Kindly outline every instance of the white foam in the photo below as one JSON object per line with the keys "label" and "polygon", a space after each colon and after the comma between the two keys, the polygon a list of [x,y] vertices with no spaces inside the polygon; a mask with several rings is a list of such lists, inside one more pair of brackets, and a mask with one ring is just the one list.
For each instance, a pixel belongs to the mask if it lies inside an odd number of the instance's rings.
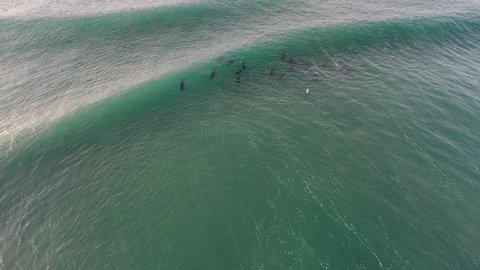
{"label": "white foam", "polygon": [[58,17],[81,16],[85,16],[127,11],[147,9],[166,6],[172,6],[193,4],[199,2],[199,0],[142,0],[138,1],[132,0],[105,0],[101,1],[91,0],[73,0],[69,1],[49,0],[22,0],[8,1],[0,0],[0,18],[17,18],[21,19],[25,18]]}

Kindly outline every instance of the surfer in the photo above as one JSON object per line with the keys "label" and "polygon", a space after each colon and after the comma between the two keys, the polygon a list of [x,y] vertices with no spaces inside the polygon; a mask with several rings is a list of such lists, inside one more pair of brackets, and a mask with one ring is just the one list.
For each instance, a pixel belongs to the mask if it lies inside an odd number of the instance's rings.
{"label": "surfer", "polygon": [[238,74],[236,78],[236,83],[240,83],[241,82],[240,79],[240,75]]}
{"label": "surfer", "polygon": [[235,75],[238,75],[239,76],[242,71],[241,69],[237,71],[236,70]]}
{"label": "surfer", "polygon": [[185,82],[183,78],[180,83],[180,89],[182,92],[185,88]]}
{"label": "surfer", "polygon": [[241,67],[244,71],[246,68],[246,66],[244,61],[242,59],[241,65]]}
{"label": "surfer", "polygon": [[281,54],[281,59],[282,61],[285,60],[286,56],[286,54],[284,53]]}
{"label": "surfer", "polygon": [[274,69],[272,68],[270,68],[269,73],[270,76],[273,76],[274,74]]}
{"label": "surfer", "polygon": [[210,79],[211,77],[211,79],[215,78],[216,74],[216,69],[213,69],[211,73]]}

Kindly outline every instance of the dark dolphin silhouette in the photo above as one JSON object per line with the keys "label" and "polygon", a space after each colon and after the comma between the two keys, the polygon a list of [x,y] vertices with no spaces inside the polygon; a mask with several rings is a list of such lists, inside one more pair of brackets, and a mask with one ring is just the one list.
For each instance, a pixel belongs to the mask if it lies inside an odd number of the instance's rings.
{"label": "dark dolphin silhouette", "polygon": [[185,88],[185,81],[183,78],[180,83],[180,89],[182,92]]}

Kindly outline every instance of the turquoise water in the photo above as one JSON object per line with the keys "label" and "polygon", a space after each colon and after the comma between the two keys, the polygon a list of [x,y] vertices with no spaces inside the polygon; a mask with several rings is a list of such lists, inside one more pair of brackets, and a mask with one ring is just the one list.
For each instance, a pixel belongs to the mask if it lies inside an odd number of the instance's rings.
{"label": "turquoise water", "polygon": [[[480,261],[480,5],[475,1],[177,1],[107,1],[103,2],[46,0],[33,2],[4,2],[0,15],[0,116],[0,269],[479,269]],[[237,83],[236,74],[243,60],[246,65]],[[180,91],[180,80],[185,79],[185,91]],[[210,79],[213,68],[217,75]]]}

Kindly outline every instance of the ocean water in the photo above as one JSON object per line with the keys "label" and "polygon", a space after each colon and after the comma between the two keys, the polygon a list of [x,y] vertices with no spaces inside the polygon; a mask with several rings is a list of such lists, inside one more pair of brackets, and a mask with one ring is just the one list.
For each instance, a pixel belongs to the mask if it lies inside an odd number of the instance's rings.
{"label": "ocean water", "polygon": [[[291,0],[146,0],[72,1],[50,0],[0,0],[0,236],[0,269],[480,269],[480,2],[473,0],[385,0],[339,0],[335,1]],[[185,90],[179,91],[182,78]]]}

